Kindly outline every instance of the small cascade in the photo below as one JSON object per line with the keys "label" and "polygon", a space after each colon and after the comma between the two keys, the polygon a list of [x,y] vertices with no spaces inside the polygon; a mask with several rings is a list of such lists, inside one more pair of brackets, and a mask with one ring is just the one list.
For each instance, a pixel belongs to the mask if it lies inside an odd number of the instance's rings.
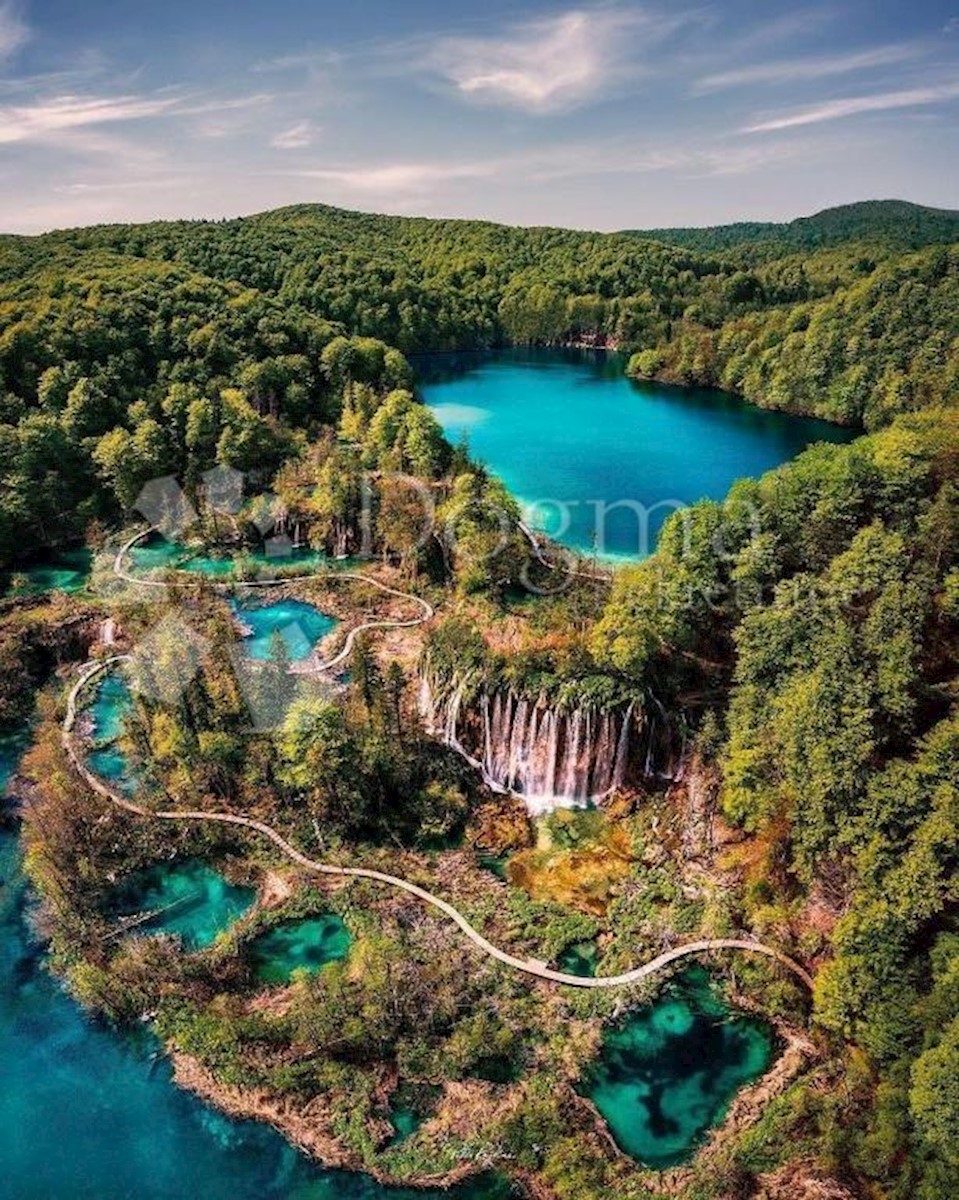
{"label": "small cascade", "polygon": [[420,679],[419,708],[430,733],[458,752],[481,772],[487,785],[497,791],[521,796],[532,814],[599,801],[624,786],[632,770],[635,775],[652,775],[660,755],[655,729],[635,703],[608,711],[584,705],[567,710],[550,705],[543,696],[534,699],[502,689],[473,688],[469,703],[464,703],[472,681],[463,677],[442,688],[433,687],[427,672]]}

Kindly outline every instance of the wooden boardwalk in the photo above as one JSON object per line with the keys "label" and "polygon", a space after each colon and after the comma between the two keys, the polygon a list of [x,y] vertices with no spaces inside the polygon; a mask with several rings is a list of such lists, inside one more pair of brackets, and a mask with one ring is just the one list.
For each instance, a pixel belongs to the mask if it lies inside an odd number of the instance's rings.
{"label": "wooden boardwalk", "polygon": [[245,828],[270,841],[290,860],[306,870],[320,875],[367,879],[405,892],[447,916],[480,951],[513,970],[558,984],[586,989],[624,987],[646,979],[682,958],[718,951],[732,950],[760,955],[775,960],[812,988],[814,980],[800,964],[776,948],[752,939],[740,938],[699,939],[670,949],[625,973],[613,976],[582,977],[554,970],[539,961],[517,957],[497,947],[475,929],[453,905],[425,889],[403,878],[368,868],[341,866],[316,861],[304,854],[266,823],[233,813],[184,810],[153,811],[124,796],[88,769],[74,734],[79,696],[86,685],[96,676],[129,659],[129,655],[118,655],[88,665],[70,690],[62,732],[63,745],[76,771],[95,792],[119,808],[145,820],[219,823]]}

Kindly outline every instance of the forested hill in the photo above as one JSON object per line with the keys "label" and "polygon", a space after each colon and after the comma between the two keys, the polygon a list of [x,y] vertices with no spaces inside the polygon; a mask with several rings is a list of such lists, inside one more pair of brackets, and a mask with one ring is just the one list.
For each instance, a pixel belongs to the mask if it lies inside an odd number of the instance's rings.
{"label": "forested hill", "polygon": [[763,222],[741,222],[713,227],[669,228],[635,231],[636,236],[707,253],[720,253],[734,249],[757,256],[775,257],[785,252],[823,248],[854,241],[876,243],[903,250],[916,249],[935,244],[945,244],[959,240],[959,211],[938,209],[897,200],[862,202],[830,208],[811,216],[799,218],[787,223]]}
{"label": "forested hill", "polygon": [[[822,215],[806,223],[836,243],[813,250],[786,246],[748,264],[737,251],[672,246],[635,236],[360,214],[318,205],[297,206],[243,219],[106,226],[0,239],[0,506],[2,559],[28,530],[39,548],[95,517],[113,515],[145,472],[174,469],[193,475],[214,461],[272,466],[285,458],[298,433],[336,422],[345,381],[389,389],[408,378],[400,353],[526,343],[613,346],[630,352],[632,374],[737,391],[757,404],[878,429],[899,413],[952,402],[959,391],[959,243],[902,250],[902,240],[940,242],[955,215],[880,203]],[[886,234],[862,242],[864,226]]]}

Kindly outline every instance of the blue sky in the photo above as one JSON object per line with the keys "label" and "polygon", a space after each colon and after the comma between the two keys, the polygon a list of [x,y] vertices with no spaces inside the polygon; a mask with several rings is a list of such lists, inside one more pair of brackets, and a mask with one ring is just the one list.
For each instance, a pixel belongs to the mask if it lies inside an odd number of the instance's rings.
{"label": "blue sky", "polygon": [[959,208],[959,0],[828,0],[806,6],[767,0],[609,0],[603,3],[504,3],[500,0],[257,0],[110,0],[0,0],[0,230],[25,232],[91,222],[238,215],[296,202],[319,201],[367,210],[609,229],[791,217],[860,198],[897,197]]}

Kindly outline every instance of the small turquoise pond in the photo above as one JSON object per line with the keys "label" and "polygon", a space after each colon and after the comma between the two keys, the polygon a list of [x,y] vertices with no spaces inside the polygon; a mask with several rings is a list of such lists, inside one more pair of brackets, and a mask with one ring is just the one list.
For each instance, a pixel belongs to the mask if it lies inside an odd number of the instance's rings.
{"label": "small turquoise pond", "polygon": [[133,795],[140,782],[133,767],[118,741],[123,731],[125,720],[132,708],[132,697],[127,680],[122,674],[113,671],[99,678],[92,702],[86,710],[92,721],[92,737],[94,746],[87,755],[86,762],[91,771],[126,794]]}
{"label": "small turquoise pond", "polygon": [[[221,578],[232,575],[236,560],[228,555],[218,556],[197,552],[182,544],[154,534],[133,547],[129,553],[133,565],[141,573],[157,570],[175,569]],[[306,547],[300,547],[283,556],[269,556],[263,551],[245,551],[240,558],[241,563],[254,564],[265,576],[289,566],[323,568],[329,565],[330,559],[320,551],[314,551]]]}
{"label": "small turquoise pond", "polygon": [[248,910],[255,898],[255,889],[231,885],[219,874],[201,862],[186,862],[168,866],[156,866],[127,879],[115,892],[112,907],[119,917],[155,911],[156,918],[136,927],[140,932],[178,935],[189,950],[199,950],[211,945],[219,935]]}
{"label": "small turquoise pond", "polygon": [[95,698],[86,710],[93,721],[93,737],[99,744],[115,741],[123,731],[124,722],[132,707],[132,698],[127,680],[122,674],[113,671],[100,677],[96,687]]}
{"label": "small turquoise pond", "polygon": [[315,917],[279,925],[251,941],[249,949],[257,978],[269,984],[287,984],[296,971],[316,972],[331,962],[343,959],[348,954],[352,939],[345,925],[337,915],[330,913]]}
{"label": "small turquoise pond", "polygon": [[256,605],[251,602],[231,602],[231,607],[238,620],[252,631],[242,639],[247,653],[253,660],[268,661],[272,656],[274,635],[278,634],[284,642],[287,653],[292,661],[300,661],[308,657],[315,646],[336,627],[336,622],[308,603],[294,599],[284,599],[268,605]]}
{"label": "small turquoise pond", "polygon": [[606,1032],[599,1058],[585,1092],[603,1116],[621,1150],[652,1168],[667,1168],[692,1156],[707,1130],[721,1120],[738,1089],[763,1075],[774,1058],[774,1038],[768,1026],[729,1010],[712,992],[706,973],[697,969],[688,973],[655,1002]]}
{"label": "small turquoise pond", "polygon": [[559,956],[557,960],[557,969],[567,974],[583,977],[593,977],[596,973],[596,965],[598,954],[598,949],[595,942],[588,941],[574,944],[565,949]]}
{"label": "small turquoise pond", "polygon": [[415,1134],[423,1123],[423,1118],[416,1113],[412,1108],[404,1107],[395,1107],[390,1114],[390,1121],[394,1130],[394,1136],[390,1144],[398,1144]]}
{"label": "small turquoise pond", "polygon": [[50,560],[12,572],[6,578],[5,583],[8,591],[13,575],[21,575],[25,581],[25,586],[13,594],[28,595],[40,594],[56,590],[71,593],[79,592],[86,584],[90,574],[93,556],[91,550],[80,548],[59,553]]}
{"label": "small turquoise pond", "polygon": [[[667,514],[677,507],[703,498],[722,499],[736,478],[759,475],[789,460],[814,441],[848,442],[855,432],[820,421],[760,409],[723,392],[635,382],[624,376],[624,358],[618,355],[576,350],[520,348],[482,354],[425,356],[417,362],[424,398],[453,443],[466,436],[472,454],[496,473],[526,506],[529,523],[575,549],[612,558],[638,558],[650,553]],[[620,505],[604,521],[598,519],[596,505]],[[647,522],[645,534],[635,506],[639,505]],[[562,519],[556,502],[565,506],[566,520]]]}

